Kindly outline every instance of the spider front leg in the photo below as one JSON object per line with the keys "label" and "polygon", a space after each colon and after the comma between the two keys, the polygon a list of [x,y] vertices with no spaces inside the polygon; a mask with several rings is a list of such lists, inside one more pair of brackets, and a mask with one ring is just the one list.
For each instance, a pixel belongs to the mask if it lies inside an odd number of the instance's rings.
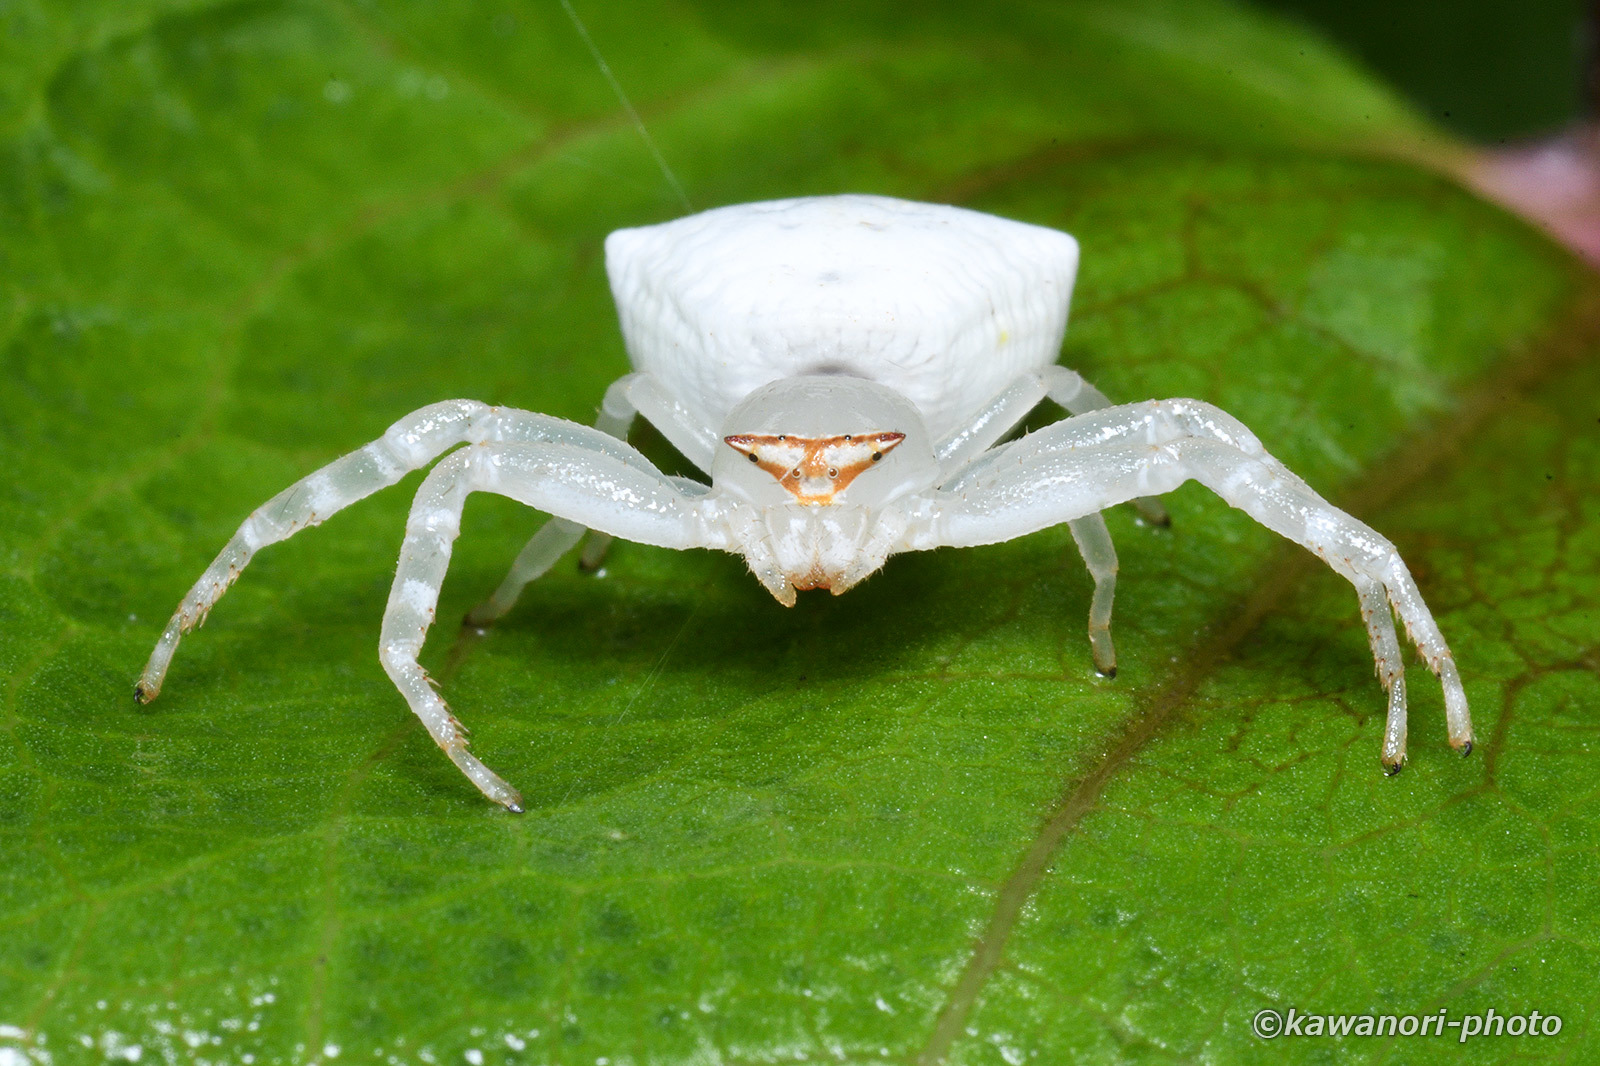
{"label": "spider front leg", "polygon": [[[511,610],[528,584],[544,575],[588,533],[589,539],[583,550],[579,566],[585,570],[596,570],[614,538],[610,535],[564,519],[552,518],[534,534],[519,553],[507,575],[489,598],[469,611],[465,620],[469,626],[487,626]],[[703,495],[710,489],[707,485],[684,478],[666,476],[667,480],[688,498]]]}
{"label": "spider front leg", "polygon": [[[1013,429],[1046,397],[1075,415],[1111,407],[1109,399],[1079,374],[1063,366],[1050,366],[1022,375],[989,401],[966,424],[949,433],[935,445],[935,455],[943,470],[951,474],[973,461]],[[1116,676],[1116,659],[1110,628],[1116,576],[1118,567],[1114,544],[1101,514],[1093,514],[1068,521],[1070,532],[1094,581],[1088,631],[1096,671],[1109,678]],[[1164,506],[1156,499],[1142,497],[1131,501],[1146,519],[1160,526],[1171,524]]]}
{"label": "spider front leg", "polygon": [[[648,373],[633,373],[616,380],[606,391],[594,428],[625,442],[636,416],[642,415],[659,429],[678,450],[709,475],[717,439],[712,429],[702,423],[700,418],[668,394]],[[468,625],[487,625],[511,610],[527,585],[543,575],[589,532],[578,564],[583,571],[595,571],[602,565],[612,539],[604,533],[553,520],[540,528],[522,549],[506,577],[488,599],[467,614]],[[685,479],[674,479],[692,493],[699,484]]]}
{"label": "spider front leg", "polygon": [[622,462],[603,452],[565,444],[496,443],[462,449],[441,461],[423,482],[414,501],[381,630],[379,655],[384,669],[439,746],[487,798],[520,813],[521,795],[468,751],[466,732],[434,689],[418,661],[436,607],[467,497],[475,491],[492,491],[551,514],[565,528],[591,528],[638,542],[673,548],[704,546],[691,502],[664,474]]}
{"label": "spider front leg", "polygon": [[[1407,715],[1404,667],[1391,609],[1382,584],[1370,578],[1354,573],[1346,575],[1357,589],[1364,621],[1367,627],[1378,676],[1389,697],[1385,732],[1381,758],[1386,773],[1392,776],[1402,769],[1405,758],[1407,735]],[[1467,749],[1472,745],[1469,738]]]}
{"label": "spider front leg", "polygon": [[[946,475],[953,474],[982,454],[1023,421],[1043,399],[1048,398],[1075,416],[1112,407],[1110,399],[1075,371],[1061,365],[1050,365],[1022,375],[995,396],[965,424],[945,436],[935,446],[936,457]],[[1170,526],[1170,516],[1161,502],[1153,497],[1140,497],[1131,502],[1145,519],[1158,526]]]}
{"label": "spider front leg", "polygon": [[157,697],[181,636],[199,625],[258,550],[322,522],[336,512],[426,466],[444,452],[460,444],[507,440],[577,443],[605,452],[622,463],[653,471],[644,457],[623,443],[567,421],[543,415],[466,400],[450,400],[427,406],[394,423],[382,437],[336,460],[290,486],[251,513],[183,599],[156,644],[135,689],[135,700],[146,704]]}
{"label": "spider front leg", "polygon": [[915,546],[983,544],[1006,540],[1143,495],[1169,492],[1192,477],[1269,528],[1311,549],[1357,589],[1379,673],[1390,695],[1383,751],[1384,766],[1392,773],[1404,763],[1406,731],[1405,688],[1391,610],[1402,619],[1413,642],[1443,686],[1450,744],[1466,753],[1473,747],[1469,708],[1453,657],[1395,546],[1369,527],[1329,504],[1262,448],[1248,428],[1215,407],[1190,399],[1126,405],[1068,419],[981,457],[938,491],[933,519]]}

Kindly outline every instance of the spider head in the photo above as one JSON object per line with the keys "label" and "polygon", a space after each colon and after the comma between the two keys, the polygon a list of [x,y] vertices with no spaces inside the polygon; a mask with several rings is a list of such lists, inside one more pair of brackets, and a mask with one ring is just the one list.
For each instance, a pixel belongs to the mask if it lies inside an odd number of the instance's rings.
{"label": "spider head", "polygon": [[741,546],[754,573],[781,603],[793,605],[796,590],[826,588],[838,595],[881,566],[905,525],[896,501],[933,483],[937,469],[919,411],[901,395],[872,381],[841,375],[814,375],[780,380],[755,391],[730,414],[713,469],[713,485],[754,509],[755,521],[740,525]]}
{"label": "spider head", "polygon": [[772,476],[804,506],[828,506],[861,474],[883,459],[905,439],[905,432],[889,431],[810,437],[788,434],[738,434],[725,437],[725,443],[747,457],[750,463]]}

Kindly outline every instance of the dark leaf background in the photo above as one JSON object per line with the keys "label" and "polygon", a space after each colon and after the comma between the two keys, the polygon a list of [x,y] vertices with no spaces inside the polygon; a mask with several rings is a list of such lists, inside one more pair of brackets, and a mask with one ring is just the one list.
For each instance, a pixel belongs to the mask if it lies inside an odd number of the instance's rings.
{"label": "dark leaf background", "polygon": [[[1083,633],[1090,583],[1063,529],[984,549],[899,558],[857,591],[779,608],[731,557],[617,545],[602,578],[563,565],[482,637],[440,624],[425,653],[486,760],[522,789],[530,811],[516,818],[484,802],[430,743],[378,668],[375,641],[412,480],[261,556],[179,656],[160,701],[138,709],[130,687],[168,612],[246,512],[423,403],[459,394],[586,421],[625,362],[599,256],[605,233],[686,211],[558,3],[129,3],[0,7],[0,1062],[704,1063],[961,1063],[1585,1060],[1600,961],[1597,745],[1599,305],[1590,277],[1544,238],[1427,167],[1460,151],[1328,44],[1268,14],[1204,0],[962,6],[596,3],[578,9],[693,207],[848,189],[959,203],[1074,231],[1086,252],[1064,357],[1118,400],[1190,394],[1228,407],[1300,473],[1398,542],[1459,656],[1481,741],[1468,761],[1447,749],[1437,684],[1412,667],[1412,764],[1395,780],[1378,773],[1383,706],[1350,587],[1194,485],[1173,494],[1170,531],[1110,514],[1121,557],[1116,681],[1094,675]],[[1564,1027],[1552,1037],[1262,1042],[1250,1033],[1255,1011],[1556,1013]],[[474,498],[439,617],[456,619],[493,586],[540,518],[502,500]],[[635,438],[663,466],[682,466],[657,434]]]}

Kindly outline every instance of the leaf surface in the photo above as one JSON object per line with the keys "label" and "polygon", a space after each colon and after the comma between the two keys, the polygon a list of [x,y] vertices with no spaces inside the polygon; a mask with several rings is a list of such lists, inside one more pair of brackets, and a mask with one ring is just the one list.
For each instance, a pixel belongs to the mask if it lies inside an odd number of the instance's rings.
{"label": "leaf surface", "polygon": [[[1384,157],[1449,150],[1337,56],[1260,15],[1210,2],[951,5],[908,23],[900,6],[636,3],[577,9],[693,207],[847,189],[954,202],[1073,231],[1086,251],[1064,358],[1117,400],[1193,394],[1238,414],[1290,466],[1399,544],[1460,659],[1482,743],[1465,762],[1446,748],[1438,686],[1412,667],[1411,767],[1391,781],[1377,767],[1384,709],[1350,587],[1194,485],[1172,494],[1170,531],[1109,515],[1121,558],[1116,681],[1095,676],[1083,631],[1090,584],[1064,529],[989,548],[902,557],[850,595],[779,608],[733,557],[616,545],[602,578],[560,566],[486,635],[438,626],[424,654],[486,761],[522,789],[529,813],[515,818],[485,803],[430,742],[383,675],[373,650],[413,479],[260,556],[178,657],[160,701],[138,709],[130,687],[169,610],[247,512],[292,481],[430,401],[462,395],[586,421],[625,363],[599,255],[605,233],[686,211],[559,5],[307,3],[14,5],[0,47],[0,969],[0,1061],[595,1063],[1261,1061],[1284,1054],[1249,1031],[1256,1010],[1404,1014],[1541,1011],[1565,1018],[1557,1036],[1468,1042],[1459,1061],[1576,1057],[1595,995],[1597,598],[1596,299],[1592,283],[1538,235],[1438,177]],[[493,587],[539,518],[501,499],[473,498],[439,613],[456,619]],[[1307,1040],[1299,1055],[1409,1062],[1414,1043]],[[634,439],[668,469],[683,465],[649,429]]]}

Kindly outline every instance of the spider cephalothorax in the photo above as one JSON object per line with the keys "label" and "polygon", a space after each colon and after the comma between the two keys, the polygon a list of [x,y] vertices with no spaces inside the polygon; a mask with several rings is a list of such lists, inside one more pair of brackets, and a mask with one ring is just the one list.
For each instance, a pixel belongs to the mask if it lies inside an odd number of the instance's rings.
{"label": "spider cephalothorax", "polygon": [[[728,434],[723,441],[792,495],[795,506],[769,506],[738,527],[749,529],[741,548],[752,570],[781,603],[793,607],[796,590],[828,589],[838,596],[884,564],[902,527],[892,520],[885,526],[880,508],[851,506],[845,491],[860,476],[882,463],[908,436],[903,431],[820,435],[778,434]],[[829,383],[837,391],[851,386],[836,379]]]}
{"label": "spider cephalothorax", "polygon": [[[792,606],[798,589],[847,590],[897,552],[1002,541],[1066,523],[1094,579],[1088,631],[1095,665],[1104,675],[1116,672],[1109,627],[1117,563],[1100,510],[1128,500],[1159,516],[1149,498],[1195,478],[1265,525],[1313,550],[1354,585],[1389,705],[1381,761],[1393,773],[1405,761],[1407,704],[1395,613],[1443,684],[1450,742],[1465,752],[1473,745],[1466,696],[1449,650],[1393,544],[1324,500],[1271,456],[1245,426],[1208,403],[1180,398],[1115,406],[1076,373],[1056,364],[1078,260],[1077,242],[1065,233],[956,208],[865,196],[834,196],[742,205],[609,235],[606,262],[634,372],[610,386],[595,427],[465,400],[437,403],[399,420],[379,439],[297,482],[253,513],[184,599],[158,642],[134,693],[142,702],[156,697],[181,634],[198,624],[257,549],[316,523],[462,444],[429,472],[413,505],[380,636],[382,665],[437,743],[488,798],[520,811],[520,795],[467,751],[465,734],[417,663],[469,493],[501,492],[552,515],[472,621],[485,624],[511,608],[522,588],[594,530],[585,559],[597,562],[612,535],[656,546],[739,551],[774,597]],[[711,482],[666,476],[622,439],[638,414],[652,422]],[[1072,416],[1020,439],[1000,443],[1047,396]]]}
{"label": "spider cephalothorax", "polygon": [[837,494],[843,492],[855,478],[870,468],[904,440],[905,434],[899,431],[817,437],[782,434],[735,434],[723,438],[727,444],[748,457],[750,462],[771,475],[803,505],[825,506],[833,504]]}

